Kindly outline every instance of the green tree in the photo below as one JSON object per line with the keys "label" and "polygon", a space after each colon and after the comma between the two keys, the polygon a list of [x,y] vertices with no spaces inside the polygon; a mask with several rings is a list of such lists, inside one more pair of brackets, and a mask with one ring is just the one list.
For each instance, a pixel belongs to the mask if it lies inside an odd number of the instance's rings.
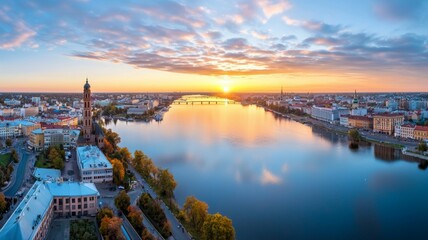
{"label": "green tree", "polygon": [[190,196],[186,198],[186,200],[183,209],[186,215],[186,219],[187,219],[190,225],[195,231],[198,237],[202,234],[202,227],[208,214],[208,205],[204,202],[197,199],[193,196]]}
{"label": "green tree", "polygon": [[114,201],[115,202],[115,206],[126,214],[128,213],[128,208],[130,205],[130,198],[126,192],[127,191],[122,190],[116,197]]}
{"label": "green tree", "polygon": [[64,162],[62,158],[60,157],[56,157],[55,159],[54,157],[52,164],[53,162],[53,167],[57,169],[62,170],[64,167]]}
{"label": "green tree", "polygon": [[8,138],[7,138],[5,142],[5,143],[7,147],[11,147],[13,142],[12,143],[12,139]]}
{"label": "green tree", "polygon": [[7,207],[8,204],[7,204],[4,193],[2,191],[0,194],[0,214],[1,214],[6,211]]}
{"label": "green tree", "polygon": [[101,208],[98,212],[96,216],[96,218],[98,225],[100,224],[102,219],[105,217],[111,218],[115,215],[114,214],[112,209],[107,207],[102,207],[104,208]]}
{"label": "green tree", "polygon": [[233,240],[235,237],[235,231],[231,220],[228,218],[218,213],[212,215],[208,215],[203,225],[202,229],[203,235],[202,234],[202,239],[207,240]]}
{"label": "green tree", "polygon": [[419,143],[418,147],[418,151],[424,152],[428,150],[427,143],[423,141]]}

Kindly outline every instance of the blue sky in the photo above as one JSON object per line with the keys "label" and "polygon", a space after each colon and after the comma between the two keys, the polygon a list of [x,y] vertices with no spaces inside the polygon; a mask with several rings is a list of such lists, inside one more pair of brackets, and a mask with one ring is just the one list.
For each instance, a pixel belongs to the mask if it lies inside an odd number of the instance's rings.
{"label": "blue sky", "polygon": [[88,76],[97,84],[100,91],[168,91],[180,90],[213,91],[226,86],[238,91],[277,91],[279,85],[284,85],[291,91],[351,91],[356,88],[366,91],[420,91],[428,73],[428,0],[350,0],[344,1],[322,0],[288,0],[284,1],[266,0],[232,1],[95,1],[86,0],[68,1],[6,1],[0,7],[0,82],[4,91],[55,91],[53,83],[63,82],[58,90],[79,91],[82,80]]}

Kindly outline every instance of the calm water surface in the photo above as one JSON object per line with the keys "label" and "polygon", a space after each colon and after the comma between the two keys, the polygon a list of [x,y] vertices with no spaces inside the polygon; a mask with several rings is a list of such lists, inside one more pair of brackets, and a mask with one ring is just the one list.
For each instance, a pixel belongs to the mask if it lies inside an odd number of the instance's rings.
{"label": "calm water surface", "polygon": [[128,147],[131,151],[142,150],[153,159],[156,165],[170,169],[178,183],[175,195],[181,206],[187,195],[192,195],[208,203],[210,213],[220,212],[233,220],[238,239],[427,239],[428,209],[428,172],[420,169],[425,163],[401,159],[400,153],[392,149],[373,145],[362,147],[356,151],[351,151],[345,138],[329,132],[277,117],[261,108],[231,104],[227,105],[175,105],[166,113],[162,122],[123,122],[111,123],[107,126],[120,134],[122,140],[120,145]]}

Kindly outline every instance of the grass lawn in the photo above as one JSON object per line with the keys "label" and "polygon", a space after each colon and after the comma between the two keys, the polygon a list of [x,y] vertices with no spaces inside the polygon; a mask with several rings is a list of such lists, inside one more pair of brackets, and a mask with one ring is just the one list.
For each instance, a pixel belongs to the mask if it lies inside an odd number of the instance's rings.
{"label": "grass lawn", "polygon": [[40,154],[35,164],[35,167],[40,168],[53,168],[53,167],[52,163],[46,161],[48,160],[46,159],[43,154]]}
{"label": "grass lawn", "polygon": [[1,154],[0,157],[0,165],[5,166],[3,167],[7,167],[7,166],[11,161],[11,154],[9,153],[5,153],[7,154]]}

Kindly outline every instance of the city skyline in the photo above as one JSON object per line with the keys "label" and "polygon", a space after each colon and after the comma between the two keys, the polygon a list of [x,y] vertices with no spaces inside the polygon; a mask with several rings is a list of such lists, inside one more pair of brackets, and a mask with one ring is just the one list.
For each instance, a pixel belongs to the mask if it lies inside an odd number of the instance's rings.
{"label": "city skyline", "polygon": [[254,1],[218,2],[171,1],[115,3],[103,4],[99,1],[87,1],[30,3],[23,1],[6,1],[0,9],[0,63],[2,92],[80,92],[82,79],[88,78],[100,92],[278,92],[281,85],[288,92],[352,92],[356,88],[360,92],[407,92],[428,91],[421,88],[428,73],[428,30],[424,25],[427,19],[428,2],[421,0],[409,2],[402,0],[369,0],[340,3],[324,0],[315,4],[310,1]]}

